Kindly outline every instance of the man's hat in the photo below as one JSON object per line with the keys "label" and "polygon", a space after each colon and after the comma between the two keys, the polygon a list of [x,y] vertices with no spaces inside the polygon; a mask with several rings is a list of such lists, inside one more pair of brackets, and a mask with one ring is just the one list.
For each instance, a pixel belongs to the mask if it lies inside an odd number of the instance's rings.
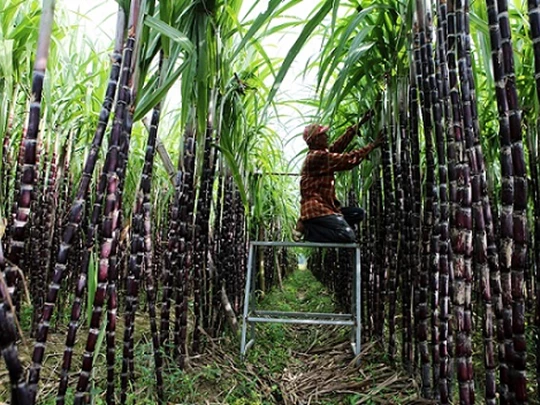
{"label": "man's hat", "polygon": [[319,135],[327,132],[329,128],[328,126],[323,126],[319,124],[315,123],[314,123],[305,127],[303,134],[303,138],[304,140],[308,145]]}

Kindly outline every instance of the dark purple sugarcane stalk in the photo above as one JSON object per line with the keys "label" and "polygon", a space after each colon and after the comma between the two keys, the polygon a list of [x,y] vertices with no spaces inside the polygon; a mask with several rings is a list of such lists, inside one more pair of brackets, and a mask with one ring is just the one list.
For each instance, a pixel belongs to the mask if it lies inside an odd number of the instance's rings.
{"label": "dark purple sugarcane stalk", "polygon": [[0,242],[0,353],[4,360],[9,376],[11,388],[11,405],[23,405],[32,404],[31,396],[24,376],[24,368],[19,358],[16,343],[18,336],[15,320],[11,305],[10,296],[3,274],[5,267],[5,261],[2,244]]}
{"label": "dark purple sugarcane stalk", "polygon": [[[135,203],[131,222],[130,253],[128,263],[128,273],[126,279],[126,298],[123,355],[121,373],[121,403],[125,404],[127,398],[128,380],[134,381],[134,344],[133,337],[135,326],[135,320],[138,303],[139,289],[145,254],[145,214],[151,219],[151,202],[150,195],[152,184],[152,173],[157,140],[157,134],[162,103],[158,103],[153,109],[140,184],[135,199]],[[120,179],[124,178],[127,165],[127,157],[129,153],[129,143],[131,135],[133,112],[133,105],[128,112],[122,133],[120,145],[121,154],[120,161],[124,163],[117,168],[117,174]],[[108,331],[108,349],[109,370],[113,370],[108,381],[114,381],[114,354],[115,350],[114,339],[114,331]],[[116,291],[110,287],[115,284],[109,280],[110,295],[109,302],[115,301]],[[162,72],[164,60],[163,50],[160,54],[158,72]],[[108,319],[115,315],[116,308],[109,308],[108,313]],[[112,398],[114,394],[114,384],[110,389]],[[133,91],[132,97],[136,97]],[[117,264],[111,262],[111,266]],[[149,225],[151,233],[151,222]]]}
{"label": "dark purple sugarcane stalk", "polygon": [[458,24],[463,27],[463,34],[458,41],[459,69],[463,102],[466,150],[468,156],[472,174],[472,205],[474,224],[474,254],[475,272],[479,278],[482,297],[484,303],[483,324],[485,379],[485,400],[487,404],[496,404],[496,379],[495,372],[496,366],[493,335],[494,325],[494,312],[492,303],[491,282],[491,274],[498,272],[498,256],[496,252],[494,232],[484,159],[480,139],[480,127],[476,110],[475,87],[470,51],[469,19],[468,15],[469,5],[466,1],[461,3],[462,9],[457,10]]}
{"label": "dark purple sugarcane stalk", "polygon": [[189,284],[193,263],[193,214],[195,202],[195,186],[194,182],[195,172],[195,144],[194,131],[192,127],[188,127],[185,134],[184,143],[184,150],[183,165],[184,169],[183,190],[180,200],[181,211],[180,220],[180,258],[179,269],[174,280],[175,296],[175,312],[176,316],[175,325],[175,355],[178,360],[178,365],[182,370],[185,366],[185,361],[188,354],[186,350],[187,344]]}
{"label": "dark purple sugarcane stalk", "polygon": [[[471,190],[470,167],[467,160],[464,142],[464,129],[462,125],[463,115],[463,101],[458,88],[458,77],[456,61],[456,53],[462,41],[464,33],[463,18],[459,16],[463,9],[460,0],[449,2],[448,27],[449,37],[453,37],[452,46],[449,45],[448,60],[453,123],[455,137],[456,155],[457,198],[459,202],[456,208],[451,234],[451,238],[454,261],[454,283],[453,300],[456,325],[455,335],[456,339],[456,346],[455,353],[459,386],[459,396],[462,404],[474,404],[474,386],[472,362],[472,342],[471,338],[472,330],[471,295],[472,285],[472,237]],[[467,126],[465,131],[474,130]],[[463,55],[463,60],[467,61]]]}
{"label": "dark purple sugarcane stalk", "polygon": [[[531,259],[533,261],[531,268],[536,270],[535,278],[533,281],[535,284],[534,289],[530,295],[530,299],[536,299],[532,309],[533,317],[530,322],[534,325],[536,348],[536,355],[540,354],[540,262],[540,204],[536,204],[540,197],[540,181],[538,171],[538,153],[537,142],[534,141],[534,136],[529,133],[527,137],[528,143],[528,150],[529,166],[531,182],[531,186],[529,198],[533,203],[534,207],[533,211],[534,225],[534,244],[531,243],[531,248],[533,252]],[[540,357],[536,358],[536,369],[537,389],[540,394]],[[534,130],[532,127],[526,126],[529,132]]]}
{"label": "dark purple sugarcane stalk", "polygon": [[[382,253],[380,250],[381,234],[381,221],[382,213],[380,212],[381,202],[380,204],[382,189],[380,171],[380,167],[376,167],[373,171],[372,175],[373,181],[370,190],[370,214],[371,218],[370,225],[370,240],[371,252],[370,257],[371,261],[370,272],[370,300],[371,308],[369,312],[372,318],[371,327],[373,337],[378,337],[379,327],[381,321],[380,316],[380,311],[381,291],[380,274],[382,270],[382,263],[381,259]],[[323,267],[326,269],[332,269],[335,261],[331,260]],[[328,285],[332,279],[329,274],[329,279],[326,284]]]}
{"label": "dark purple sugarcane stalk", "polygon": [[59,404],[65,404],[65,395],[68,387],[69,373],[71,366],[76,338],[76,336],[83,307],[84,295],[86,290],[88,273],[92,253],[94,250],[95,238],[104,200],[106,185],[106,180],[105,176],[100,176],[95,198],[86,234],[79,275],[74,290],[74,299],[72,304],[71,311],[62,364],[62,368],[56,402]]}
{"label": "dark purple sugarcane stalk", "polygon": [[0,291],[0,352],[4,360],[9,376],[11,387],[11,404],[16,405],[22,405],[31,404],[31,397],[26,382],[24,374],[24,368],[19,358],[16,344],[17,338],[17,333],[13,314],[9,307],[9,304],[3,299],[7,298],[3,295],[7,292],[7,288],[5,291]]}
{"label": "dark purple sugarcane stalk", "polygon": [[157,295],[156,286],[153,269],[154,254],[152,236],[152,219],[149,211],[143,204],[144,218],[144,279],[146,294],[148,311],[150,319],[150,328],[152,335],[152,340],[155,370],[157,399],[160,404],[165,403],[164,397],[163,376],[163,360],[160,345],[159,332],[157,322],[157,314],[156,307]]}
{"label": "dark purple sugarcane stalk", "polygon": [[[383,208],[383,180],[381,172],[381,167],[378,167],[374,175],[373,190],[375,199],[374,203],[377,214],[375,223],[374,256],[373,276],[375,283],[375,295],[374,308],[375,312],[374,323],[374,335],[382,341],[384,322],[385,294],[385,273],[386,269],[384,253],[384,248],[386,244]],[[333,281],[339,278],[333,277]],[[336,292],[339,294],[342,292]]]}
{"label": "dark purple sugarcane stalk", "polygon": [[164,255],[163,265],[161,277],[162,277],[162,303],[160,311],[160,345],[167,355],[170,351],[169,343],[170,339],[170,311],[173,288],[173,277],[174,271],[178,269],[179,246],[180,242],[179,234],[180,210],[180,199],[183,189],[183,174],[182,170],[178,170],[174,183],[175,185],[175,191],[172,203],[170,209],[170,216],[169,227],[167,237],[167,248]]}
{"label": "dark purple sugarcane stalk", "polygon": [[428,321],[430,317],[429,302],[429,280],[438,282],[438,264],[436,260],[438,248],[438,236],[435,228],[438,215],[437,188],[433,138],[433,122],[432,113],[434,113],[433,98],[432,94],[436,89],[431,40],[431,19],[430,12],[426,10],[423,0],[416,0],[418,31],[418,44],[415,48],[416,75],[422,109],[425,145],[426,163],[425,200],[422,237],[423,251],[422,249],[423,261],[419,281],[418,323],[417,336],[421,363],[422,397],[431,398],[430,359],[428,341]]}
{"label": "dark purple sugarcane stalk", "polygon": [[152,335],[152,341],[154,353],[154,357],[156,380],[156,388],[158,400],[160,404],[164,402],[163,371],[163,362],[161,352],[159,334],[157,323],[156,304],[156,296],[157,296],[153,272],[153,254],[151,221],[150,208],[150,204],[143,204],[144,220],[144,268],[146,293],[148,310],[150,318],[150,327]]}
{"label": "dark purple sugarcane stalk", "polygon": [[216,153],[213,149],[212,145],[214,128],[213,127],[213,117],[211,113],[208,115],[205,137],[203,163],[203,172],[200,189],[195,222],[195,251],[194,274],[194,302],[195,322],[193,334],[192,350],[198,354],[200,343],[200,335],[199,324],[207,329],[210,316],[209,294],[211,286],[211,277],[208,272],[209,232],[209,220],[215,169],[213,162],[212,153]]}
{"label": "dark purple sugarcane stalk", "polygon": [[[107,188],[109,191],[111,183],[114,183],[115,191],[115,200],[113,209],[110,215],[113,228],[109,245],[108,236],[104,240],[100,254],[100,258],[103,252],[108,258],[107,295],[106,350],[107,368],[107,383],[106,400],[109,405],[115,405],[115,376],[116,348],[115,344],[118,294],[116,285],[118,278],[118,271],[121,261],[118,253],[123,250],[119,246],[122,242],[120,238],[123,220],[122,200],[130,141],[133,123],[134,106],[131,101],[136,99],[132,84],[137,82],[130,78],[130,93],[126,103],[127,108],[123,122],[117,150],[117,165],[115,171],[115,180],[111,182],[112,174],[108,174],[108,184]],[[104,214],[101,229],[101,235],[109,235],[108,224],[108,218]],[[133,362],[129,362],[130,374],[134,374]],[[108,193],[105,208],[105,214],[107,211],[107,204],[112,193]],[[102,250],[105,244],[110,251],[108,254]]]}
{"label": "dark purple sugarcane stalk", "polygon": [[[132,230],[128,277],[127,277],[124,340],[121,379],[121,404],[126,403],[128,386],[128,371],[133,368],[134,346],[133,335],[135,327],[135,316],[138,304],[139,287],[145,252],[145,211],[147,211],[147,217],[151,218],[151,204],[150,195],[151,191],[153,166],[161,107],[159,102],[153,110],[140,185],[135,207],[132,216]],[[163,52],[161,52],[160,71],[163,64]],[[153,349],[159,351],[159,347]]]}
{"label": "dark purple sugarcane stalk", "polygon": [[[534,251],[536,270],[536,285],[535,289],[536,299],[535,317],[536,339],[536,365],[537,395],[540,395],[540,206],[537,202],[540,197],[540,189],[537,163],[538,165],[538,151],[537,147],[532,145],[533,141],[531,136],[529,136],[529,151],[533,156],[529,158],[532,182],[532,186],[534,195],[533,201],[535,201],[534,208],[534,215],[535,219],[534,228],[535,241],[536,245]],[[540,103],[540,0],[528,0],[528,11],[530,23],[531,35],[533,44],[535,67],[535,76],[537,99]]]}
{"label": "dark purple sugarcane stalk", "polygon": [[[401,296],[402,303],[405,300],[407,283],[410,276],[410,246],[411,224],[412,198],[412,182],[410,158],[410,144],[408,136],[408,118],[407,114],[408,100],[408,90],[409,84],[406,82],[400,86],[399,98],[399,134],[400,156],[396,158],[396,174],[395,178],[396,186],[396,210],[400,222],[396,221],[396,227],[400,232],[398,236],[399,240],[398,263],[400,263],[400,269],[397,280]],[[392,350],[392,341],[390,338],[389,350]]]}
{"label": "dark purple sugarcane stalk", "polygon": [[509,404],[509,395],[510,373],[513,359],[511,293],[511,268],[513,237],[513,220],[512,216],[514,195],[513,170],[507,95],[505,90],[503,58],[501,40],[498,19],[498,8],[495,0],[486,0],[490,35],[492,62],[499,119],[499,127],[501,174],[502,188],[501,194],[500,231],[500,271],[494,271],[491,275],[491,285],[493,292],[492,301],[495,307],[495,312],[497,327],[498,353],[500,376],[499,390],[501,404]]}
{"label": "dark purple sugarcane stalk", "polygon": [[[118,209],[121,197],[118,193],[118,184],[117,169],[123,163],[119,161],[120,155],[119,144],[125,121],[131,101],[131,91],[130,87],[132,71],[132,60],[136,36],[136,27],[139,20],[140,0],[131,2],[130,16],[128,26],[128,37],[123,55],[123,66],[119,81],[119,91],[109,148],[103,170],[102,177],[106,178],[107,190],[101,230],[102,242],[100,250],[100,259],[98,273],[98,282],[94,301],[89,333],[83,358],[82,370],[79,376],[74,404],[81,404],[86,396],[93,363],[94,352],[98,337],[101,323],[101,317],[109,282],[114,282],[115,262],[119,214]],[[114,333],[115,327],[115,298],[109,288],[108,310],[109,314],[107,328]],[[110,356],[115,354],[109,349],[107,353],[108,361],[107,386],[107,403],[114,403],[111,376],[114,371],[110,363]],[[107,346],[110,348],[111,333],[109,333]]]}
{"label": "dark purple sugarcane stalk", "polygon": [[413,336],[413,315],[412,311],[414,300],[416,286],[414,282],[419,274],[420,260],[420,235],[419,235],[421,219],[421,195],[420,152],[418,128],[418,104],[416,78],[416,72],[413,64],[411,64],[410,71],[409,106],[409,126],[408,136],[410,147],[410,157],[411,179],[410,198],[406,199],[412,201],[410,216],[410,244],[409,267],[402,282],[403,290],[402,296],[403,304],[402,310],[403,316],[403,349],[402,353],[404,366],[409,373],[412,372],[414,355]]}
{"label": "dark purple sugarcane stalk", "polygon": [[[56,259],[55,254],[59,251],[63,237],[63,232],[68,223],[68,216],[72,198],[76,191],[73,179],[69,169],[72,152],[75,147],[75,141],[74,143],[71,131],[61,153],[61,164],[59,163],[58,179],[57,188],[54,195],[55,203],[55,210],[54,217],[56,218],[50,251],[47,256],[47,285],[50,285],[54,274]],[[82,247],[80,244],[82,237],[81,232],[78,232],[73,242],[74,248],[70,255],[68,267],[64,283],[70,289],[75,285],[75,273],[74,269],[80,268],[80,260],[82,256]],[[64,319],[64,315],[67,308],[67,303],[71,298],[69,293],[60,295],[55,307],[58,307],[57,319]]]}
{"label": "dark purple sugarcane stalk", "polygon": [[[34,310],[32,326],[33,335],[37,330],[39,320],[41,319],[42,311],[46,296],[46,286],[51,277],[49,273],[50,263],[53,248],[57,229],[61,221],[57,221],[57,217],[61,217],[59,202],[59,183],[58,178],[62,179],[62,162],[57,160],[56,153],[53,153],[50,162],[50,166],[47,185],[44,189],[41,199],[41,203],[36,208],[36,214],[40,209],[42,212],[34,216],[34,224],[31,229],[30,233],[38,232],[39,243],[32,243],[32,249],[37,248],[38,250],[33,256],[38,259],[35,264],[30,270],[35,274],[35,282],[32,283],[38,290],[33,298],[34,302]],[[65,153],[63,153],[61,158],[65,157]]]}
{"label": "dark purple sugarcane stalk", "polygon": [[[181,221],[187,216],[187,207],[182,206],[182,199],[187,189],[185,181],[188,177],[185,172],[183,161],[185,161],[185,157],[179,161],[178,170],[175,186],[175,193],[171,208],[167,250],[165,254],[165,265],[163,275],[163,289],[161,315],[161,340],[162,344],[168,341],[170,336],[169,328],[171,299],[175,299],[175,316],[174,345],[175,351],[180,349],[180,331],[181,303],[183,299],[180,290],[184,287],[180,280],[182,279],[181,271],[184,265],[185,237],[187,230],[187,223]],[[184,144],[189,137],[188,132],[192,130],[188,127],[185,132],[184,137]],[[187,151],[184,148],[184,156]],[[171,349],[167,348],[167,354]]]}
{"label": "dark purple sugarcane stalk", "polygon": [[[399,262],[403,264],[400,268],[400,289],[402,305],[402,354],[405,354],[406,347],[406,318],[410,316],[410,298],[411,290],[410,286],[412,259],[411,255],[412,227],[412,216],[413,192],[411,164],[410,131],[411,116],[407,116],[407,111],[412,111],[410,107],[413,91],[415,85],[408,82],[403,85],[404,89],[400,106],[400,131],[401,149],[399,170],[396,178],[396,182],[401,178],[400,184],[402,184],[401,193],[396,199],[399,205],[401,233],[400,237],[401,241],[401,247],[399,253]],[[405,364],[406,357],[402,356]]]}
{"label": "dark purple sugarcane stalk", "polygon": [[223,274],[225,289],[229,296],[235,297],[233,307],[236,313],[238,313],[240,303],[238,299],[239,283],[239,268],[236,267],[236,256],[235,247],[237,247],[235,234],[236,230],[235,223],[237,201],[234,194],[234,184],[231,174],[226,174],[224,179],[223,216],[221,232],[220,251],[220,261],[223,265]]}
{"label": "dark purple sugarcane stalk", "polygon": [[[61,244],[58,252],[53,276],[46,299],[42,317],[39,324],[33,356],[33,362],[29,376],[29,384],[32,391],[36,392],[50,323],[67,264],[68,255],[84,216],[86,198],[98,157],[99,152],[114,100],[120,69],[125,17],[123,10],[119,6],[117,25],[117,32],[114,50],[111,56],[112,66],[107,89],[94,136],[75,198],[68,215],[68,223],[64,232]],[[83,271],[78,281],[72,311],[72,315],[68,334],[66,338],[66,349],[64,353],[63,363],[57,399],[57,404],[63,404],[68,378],[78,322],[80,315],[82,294],[86,284],[86,271]]]}
{"label": "dark purple sugarcane stalk", "polygon": [[[25,268],[29,278],[31,302],[34,308],[32,316],[31,331],[31,337],[35,337],[37,323],[40,317],[45,292],[46,278],[46,272],[45,277],[41,261],[41,253],[44,248],[45,238],[43,238],[46,227],[48,232],[55,227],[52,223],[48,223],[47,219],[48,207],[47,195],[48,187],[44,183],[47,176],[41,176],[35,180],[34,199],[31,209],[33,213],[31,223],[28,232],[28,245],[27,249],[29,254],[23,259],[26,263]],[[48,153],[44,158],[38,170],[41,173],[47,172],[45,167],[50,160],[52,166],[54,157],[50,158]],[[49,174],[52,174],[55,168],[51,167]]]}
{"label": "dark purple sugarcane stalk", "polygon": [[[483,166],[483,155],[477,153],[476,140],[479,135],[476,131],[474,123],[473,94],[474,85],[468,72],[467,45],[469,36],[466,23],[467,19],[468,6],[461,1],[456,1],[456,30],[458,34],[457,40],[458,66],[461,88],[465,149],[468,159],[472,177],[471,181],[472,201],[472,213],[474,225],[474,260],[476,273],[480,279],[481,289],[485,308],[484,315],[485,319],[484,328],[484,356],[486,368],[486,403],[494,403],[496,394],[494,353],[493,348],[493,314],[491,304],[490,275],[487,259],[487,240],[484,210],[482,203],[482,192],[481,173]],[[472,370],[472,342],[470,348],[466,347],[469,351],[467,367]],[[465,325],[469,326],[467,318]],[[465,299],[471,299],[468,295]],[[472,326],[472,314],[470,322]]]}
{"label": "dark purple sugarcane stalk", "polygon": [[179,167],[175,181],[175,191],[170,210],[170,218],[167,239],[167,249],[164,256],[164,263],[162,274],[163,286],[161,311],[160,316],[160,344],[164,349],[166,353],[170,353],[170,318],[171,299],[175,299],[176,320],[174,337],[175,341],[175,348],[180,349],[180,325],[179,321],[182,317],[182,307],[185,298],[187,311],[187,295],[184,299],[182,291],[189,292],[188,284],[184,284],[182,280],[186,277],[189,281],[189,275],[184,276],[183,270],[186,266],[185,245],[185,239],[191,223],[187,221],[188,207],[182,204],[181,198],[185,198],[185,193],[193,188],[192,181],[186,186],[185,181],[193,178],[193,173],[186,174],[184,168],[186,158],[191,165],[192,151],[189,146],[194,140],[194,131],[191,125],[187,125],[184,136],[184,155],[188,149],[191,157],[184,157],[184,163],[181,159],[177,167]]}
{"label": "dark purple sugarcane stalk", "polygon": [[[431,322],[432,326],[431,333],[433,373],[433,398],[440,399],[440,381],[441,359],[440,346],[441,294],[448,300],[449,248],[450,239],[449,232],[449,219],[450,215],[448,199],[448,174],[446,142],[446,132],[450,128],[448,116],[449,112],[448,93],[448,70],[446,62],[446,40],[444,36],[444,25],[440,20],[437,30],[437,43],[434,60],[431,56],[431,35],[432,29],[431,13],[428,13],[426,30],[429,34],[427,48],[430,98],[434,123],[435,143],[435,148],[437,155],[437,174],[438,188],[434,191],[434,213],[435,221],[432,239],[433,258],[432,265],[433,271],[431,277]],[[440,288],[443,282],[446,289],[443,294]]]}
{"label": "dark purple sugarcane stalk", "polygon": [[34,65],[27,133],[24,139],[24,154],[22,158],[21,175],[20,179],[21,185],[18,194],[15,198],[17,205],[14,220],[11,226],[10,233],[9,251],[7,253],[8,262],[5,269],[6,280],[10,295],[14,293],[17,272],[13,266],[19,266],[24,250],[27,230],[26,229],[29,219],[35,181],[37,176],[36,169],[36,164],[38,157],[38,142],[43,84],[49,52],[54,16],[55,0],[44,0],[42,9],[36,54]]}
{"label": "dark purple sugarcane stalk", "polygon": [[220,334],[223,330],[223,307],[221,303],[221,291],[223,290],[234,310],[234,295],[231,302],[230,292],[225,289],[223,275],[221,251],[222,226],[223,206],[223,198],[224,192],[223,187],[224,183],[223,166],[218,173],[217,198],[215,204],[215,211],[213,229],[213,237],[211,257],[213,261],[214,269],[213,284],[215,287],[213,291],[212,301],[212,305],[214,309],[214,316],[212,320],[212,326],[216,335]]}
{"label": "dark purple sugarcane stalk", "polygon": [[449,201],[457,201],[457,180],[455,174],[456,157],[455,142],[453,131],[449,95],[449,76],[447,60],[447,45],[446,41],[447,25],[447,8],[445,0],[440,0],[438,4],[437,53],[438,96],[445,125],[444,135],[439,133],[436,126],[439,185],[440,213],[439,224],[439,321],[439,380],[438,384],[439,395],[435,392],[435,397],[443,404],[448,404],[450,400],[450,374],[451,352],[449,346],[449,322],[451,310],[451,299],[450,292],[452,268],[453,264],[451,256],[450,237],[450,206]]}
{"label": "dark purple sugarcane stalk", "polygon": [[526,166],[523,149],[521,121],[521,111],[519,106],[514,69],[514,58],[512,46],[511,29],[508,14],[508,5],[506,0],[497,0],[498,14],[504,72],[504,83],[508,104],[510,137],[512,158],[514,190],[513,199],[513,235],[514,243],[511,261],[512,319],[513,361],[513,368],[510,374],[510,398],[515,404],[527,403],[525,315],[524,284],[524,275],[527,264],[527,241],[528,237],[527,226],[527,179]]}
{"label": "dark purple sugarcane stalk", "polygon": [[[383,171],[385,190],[386,228],[386,233],[390,238],[388,245],[389,266],[388,273],[388,332],[389,336],[388,353],[392,360],[395,358],[396,352],[395,320],[396,314],[397,290],[398,283],[397,279],[398,249],[399,243],[398,239],[400,219],[398,214],[400,211],[396,207],[402,203],[401,169],[397,152],[399,140],[400,122],[396,125],[395,114],[390,111],[390,132],[392,135],[392,152],[391,156],[388,145],[383,150],[383,157],[386,152],[389,156],[385,157],[386,164],[383,167]],[[403,111],[401,111],[402,103],[394,107],[399,113],[401,119]],[[396,196],[400,200],[396,205]],[[396,179],[395,183],[391,182],[393,178]],[[389,144],[387,137],[385,144]],[[392,168],[394,169],[392,177]]]}
{"label": "dark purple sugarcane stalk", "polygon": [[236,273],[235,280],[236,284],[235,289],[236,293],[235,302],[237,303],[235,312],[239,313],[244,303],[244,293],[247,261],[248,257],[248,237],[245,208],[237,185],[234,182],[236,205],[236,218],[235,237],[240,243],[235,245],[235,257],[238,258],[239,265],[236,269]]}

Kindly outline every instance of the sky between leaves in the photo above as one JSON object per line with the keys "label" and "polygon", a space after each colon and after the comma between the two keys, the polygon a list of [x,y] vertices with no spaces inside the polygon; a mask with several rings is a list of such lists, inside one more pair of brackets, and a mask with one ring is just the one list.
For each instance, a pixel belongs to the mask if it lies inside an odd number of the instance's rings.
{"label": "sky between leaves", "polygon": [[[81,28],[92,35],[97,46],[105,50],[111,47],[115,29],[117,3],[112,0],[61,0],[59,6],[70,12],[70,17],[79,24]],[[315,72],[304,75],[303,71],[307,60],[317,51],[320,41],[312,40],[309,44],[298,56],[284,80],[277,96],[277,100],[284,101],[316,96],[312,86],[316,81]],[[299,112],[290,107],[280,108],[280,116],[270,122],[274,130],[279,133],[283,142],[286,155],[290,161],[306,147],[300,136],[298,136],[309,119],[299,116]],[[293,44],[300,31],[300,27],[284,33],[277,34],[265,41],[265,49],[270,56],[284,58],[290,48],[282,44]],[[245,0],[243,6],[244,12],[248,11],[254,2],[256,4],[254,9],[248,17],[252,19],[267,8],[268,0],[259,1],[255,0]],[[290,15],[308,15],[305,4],[299,4],[290,10]],[[304,106],[297,105],[303,115],[308,116],[315,112]],[[292,171],[298,171],[300,162],[296,161]],[[168,100],[174,99],[174,91],[171,91]],[[317,2],[309,2],[313,7]]]}

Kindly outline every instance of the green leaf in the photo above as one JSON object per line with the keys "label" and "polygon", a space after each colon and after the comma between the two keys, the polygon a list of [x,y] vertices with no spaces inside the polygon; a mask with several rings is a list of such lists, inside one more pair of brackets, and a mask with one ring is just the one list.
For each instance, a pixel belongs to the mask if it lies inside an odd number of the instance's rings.
{"label": "green leaf", "polygon": [[217,148],[224,156],[228,166],[232,173],[232,175],[238,188],[241,198],[245,207],[248,205],[248,200],[246,191],[244,183],[236,160],[232,153],[228,150],[216,144],[212,145]]}
{"label": "green leaf", "polygon": [[274,97],[284,78],[291,66],[293,62],[313,32],[328,14],[332,8],[335,0],[327,0],[309,22],[305,26],[297,39],[287,54],[274,82],[267,99],[267,104],[271,104]]}
{"label": "green leaf", "polygon": [[137,105],[134,116],[134,122],[135,122],[141,119],[157,104],[164,99],[170,89],[188,64],[184,63],[176,69],[173,73],[168,76],[158,88],[152,91],[147,89],[151,89],[155,88],[155,83],[157,79],[147,85],[141,93],[142,95],[140,101]]}
{"label": "green leaf", "polygon": [[145,16],[145,23],[146,25],[171,39],[173,41],[179,44],[189,53],[193,52],[194,46],[192,42],[181,32],[175,28],[164,22],[154,17],[150,16]]}
{"label": "green leaf", "polygon": [[247,33],[243,36],[242,40],[236,48],[232,53],[231,59],[234,60],[238,54],[245,46],[248,41],[253,40],[254,36],[264,24],[268,22],[269,19],[273,14],[276,8],[281,4],[281,0],[270,0],[266,11],[260,14],[251,25]]}

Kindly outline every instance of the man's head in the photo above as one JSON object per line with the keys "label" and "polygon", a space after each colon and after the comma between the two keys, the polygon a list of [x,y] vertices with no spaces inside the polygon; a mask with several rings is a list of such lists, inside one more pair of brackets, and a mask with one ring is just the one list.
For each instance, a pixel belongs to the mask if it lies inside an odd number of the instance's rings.
{"label": "man's head", "polygon": [[329,127],[320,125],[315,123],[316,124],[311,124],[305,127],[303,134],[303,139],[307,144],[310,150],[323,149],[328,148],[328,134],[327,134]]}

